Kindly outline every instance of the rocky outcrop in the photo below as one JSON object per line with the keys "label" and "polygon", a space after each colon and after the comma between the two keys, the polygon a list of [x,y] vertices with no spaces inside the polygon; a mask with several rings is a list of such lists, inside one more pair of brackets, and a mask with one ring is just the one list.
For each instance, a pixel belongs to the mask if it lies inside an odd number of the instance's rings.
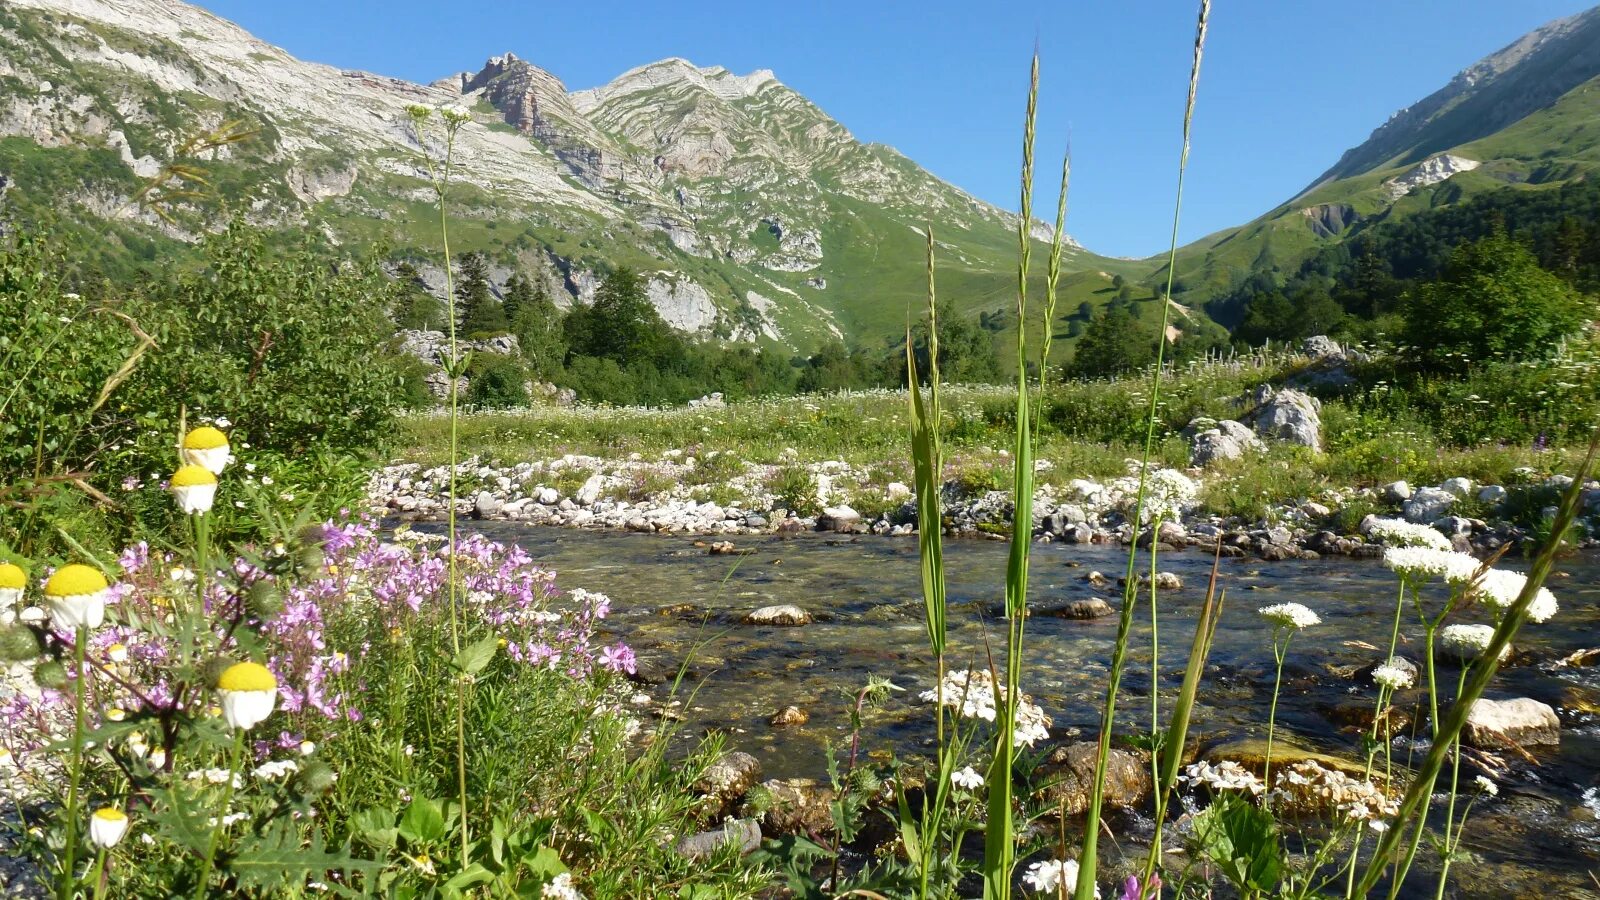
{"label": "rocky outcrop", "polygon": [[1467,158],[1451,154],[1441,154],[1425,160],[1401,175],[1384,182],[1384,188],[1391,199],[1397,199],[1413,190],[1443,181],[1461,172],[1470,171],[1479,167],[1481,163]]}
{"label": "rocky outcrop", "polygon": [[1225,420],[1212,427],[1197,432],[1192,439],[1190,465],[1197,467],[1206,467],[1220,460],[1240,459],[1248,452],[1264,450],[1265,446],[1250,428],[1237,421]]}
{"label": "rocky outcrop", "polygon": [[716,323],[718,311],[717,307],[705,289],[693,280],[675,273],[662,273],[650,278],[646,285],[646,296],[668,325],[680,331],[693,333],[707,331]]}

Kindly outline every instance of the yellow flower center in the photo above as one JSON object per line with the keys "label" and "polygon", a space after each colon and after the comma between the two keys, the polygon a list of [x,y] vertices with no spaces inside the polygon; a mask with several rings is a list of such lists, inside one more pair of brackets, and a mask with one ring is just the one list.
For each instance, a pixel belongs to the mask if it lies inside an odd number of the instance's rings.
{"label": "yellow flower center", "polygon": [[216,477],[207,469],[198,465],[189,464],[179,468],[169,481],[172,488],[212,485],[217,483]]}
{"label": "yellow flower center", "polygon": [[108,822],[119,822],[126,821],[127,816],[122,810],[109,807],[104,807],[96,810],[93,814],[94,818]]}
{"label": "yellow flower center", "polygon": [[218,682],[219,689],[226,691],[269,691],[277,689],[277,682],[271,671],[261,664],[253,662],[241,662],[233,665],[224,671]]}
{"label": "yellow flower center", "polygon": [[208,450],[228,446],[228,441],[226,435],[216,428],[209,426],[201,426],[190,431],[185,438],[183,445],[185,449],[198,450]]}
{"label": "yellow flower center", "polygon": [[108,586],[107,580],[99,570],[83,564],[68,564],[55,571],[45,584],[45,594],[50,597],[66,597],[93,594],[106,590]]}
{"label": "yellow flower center", "polygon": [[0,589],[11,589],[20,590],[25,588],[27,580],[25,572],[17,565],[10,563],[0,563]]}

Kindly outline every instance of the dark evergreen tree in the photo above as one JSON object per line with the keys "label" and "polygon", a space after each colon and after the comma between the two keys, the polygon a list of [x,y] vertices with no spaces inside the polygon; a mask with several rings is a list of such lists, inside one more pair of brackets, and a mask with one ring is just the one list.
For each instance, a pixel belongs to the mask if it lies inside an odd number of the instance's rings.
{"label": "dark evergreen tree", "polygon": [[676,337],[647,298],[643,281],[633,270],[624,267],[616,270],[602,283],[591,305],[576,308],[566,317],[565,330],[570,354],[611,359],[624,366],[637,362],[657,363],[675,351]]}
{"label": "dark evergreen tree", "polygon": [[460,259],[455,287],[460,334],[469,338],[481,335],[505,334],[510,329],[502,304],[494,295],[488,279],[488,263],[482,253],[473,252],[463,255]]}
{"label": "dark evergreen tree", "polygon": [[1156,349],[1155,329],[1141,324],[1127,309],[1113,304],[1091,321],[1077,344],[1074,356],[1066,368],[1066,375],[1078,377],[1098,377],[1119,374],[1142,367],[1154,361]]}

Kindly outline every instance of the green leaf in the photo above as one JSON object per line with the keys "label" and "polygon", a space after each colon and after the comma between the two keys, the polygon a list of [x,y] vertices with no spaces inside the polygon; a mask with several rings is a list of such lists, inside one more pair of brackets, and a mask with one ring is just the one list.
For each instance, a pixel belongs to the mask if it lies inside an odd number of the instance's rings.
{"label": "green leaf", "polygon": [[562,862],[557,851],[547,846],[541,846],[537,851],[525,857],[522,863],[531,877],[548,880],[569,871]]}
{"label": "green leaf", "polygon": [[399,835],[412,843],[430,843],[440,841],[445,835],[445,818],[438,802],[428,798],[417,798],[408,806],[399,823]]}
{"label": "green leaf", "polygon": [[394,845],[399,832],[395,825],[395,813],[387,808],[377,807],[371,807],[358,811],[352,818],[352,823],[357,833],[378,847],[387,849]]}
{"label": "green leaf", "polygon": [[490,635],[481,640],[462,648],[451,663],[460,672],[471,675],[479,672],[484,669],[494,656],[498,648],[498,636]]}

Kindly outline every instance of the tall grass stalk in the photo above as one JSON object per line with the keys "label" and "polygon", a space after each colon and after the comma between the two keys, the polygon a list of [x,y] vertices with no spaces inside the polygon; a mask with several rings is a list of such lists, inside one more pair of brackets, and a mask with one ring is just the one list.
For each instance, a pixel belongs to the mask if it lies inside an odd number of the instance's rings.
{"label": "tall grass stalk", "polygon": [[938,776],[931,807],[925,793],[920,839],[915,842],[918,860],[919,896],[928,896],[930,873],[938,856],[937,839],[949,798],[950,778],[959,750],[954,740],[947,740],[945,699],[946,593],[942,554],[942,515],[940,497],[942,473],[942,446],[940,436],[940,413],[934,233],[931,223],[927,225],[927,321],[929,368],[929,389],[926,404],[920,386],[910,323],[906,335],[909,409],[919,527],[918,538],[927,636],[936,664],[935,706]]}
{"label": "tall grass stalk", "polygon": [[[1133,520],[1135,535],[1143,520],[1148,483],[1149,467],[1154,448],[1161,377],[1170,316],[1184,183],[1190,147],[1191,128],[1211,6],[1210,0],[1200,0],[1190,77],[1182,127],[1182,140],[1167,268],[1167,282],[1162,304],[1156,359],[1151,372],[1151,386],[1144,443]],[[1096,882],[1098,841],[1111,736],[1115,720],[1117,694],[1123,671],[1137,592],[1136,565],[1139,542],[1135,540],[1130,548],[1121,614],[1111,660],[1106,696],[1102,713],[1095,776],[1085,822],[1077,882],[1074,893],[1075,900],[1093,900]]]}
{"label": "tall grass stalk", "polygon": [[1004,687],[997,687],[997,725],[996,748],[989,772],[983,875],[985,900],[1007,900],[1011,895],[1011,876],[1015,862],[1012,776],[1015,753],[1015,727],[1020,689],[1029,556],[1032,542],[1033,453],[1026,354],[1027,284],[1031,259],[1032,193],[1039,68],[1039,55],[1036,48],[1032,60],[1024,132],[1018,236],[1019,246],[1018,281],[1017,376],[1015,422],[1012,537],[1006,575],[1005,612],[1008,636],[1006,646]]}
{"label": "tall grass stalk", "polygon": [[[421,126],[432,113],[425,108],[412,107],[411,113],[435,193],[439,214],[445,283],[448,351],[449,469],[447,525],[448,543],[448,601],[453,661],[461,658],[460,609],[458,569],[458,525],[457,520],[460,404],[459,383],[464,367],[460,354],[457,332],[457,305],[453,285],[453,263],[449,239],[447,194],[453,167],[453,149],[457,133],[468,120],[467,114],[448,109],[441,111],[445,136],[442,159],[436,164],[428,148]],[[456,780],[461,819],[460,838],[462,867],[467,864],[470,848],[466,762],[465,712],[467,683],[464,672],[457,672],[455,715],[456,732]]]}
{"label": "tall grass stalk", "polygon": [[[1549,573],[1561,544],[1558,538],[1546,543],[1534,560],[1521,594],[1506,612],[1488,645],[1474,662],[1464,688],[1445,715],[1390,828],[1382,834],[1372,857],[1352,892],[1352,896],[1365,896],[1374,888],[1399,846],[1399,842],[1409,829],[1426,828],[1426,815],[1433,788],[1453,745],[1459,738],[1473,704],[1481,697],[1498,671],[1501,655],[1528,618],[1528,611]],[[1551,535],[1563,535],[1574,521],[1582,491],[1600,449],[1600,430],[1597,429],[1562,501],[1551,531]]]}

